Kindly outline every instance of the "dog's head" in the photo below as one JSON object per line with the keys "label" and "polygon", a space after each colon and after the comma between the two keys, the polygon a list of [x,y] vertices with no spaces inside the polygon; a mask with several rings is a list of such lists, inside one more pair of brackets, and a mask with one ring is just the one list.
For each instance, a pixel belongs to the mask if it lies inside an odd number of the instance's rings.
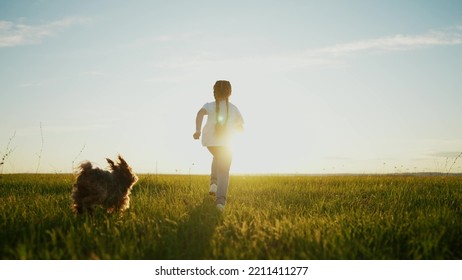
{"label": "dog's head", "polygon": [[123,158],[119,154],[118,158],[118,162],[114,163],[111,159],[107,158],[106,159],[109,164],[111,169],[113,172],[114,176],[116,176],[127,188],[131,186],[137,182],[138,178],[132,170],[132,169]]}

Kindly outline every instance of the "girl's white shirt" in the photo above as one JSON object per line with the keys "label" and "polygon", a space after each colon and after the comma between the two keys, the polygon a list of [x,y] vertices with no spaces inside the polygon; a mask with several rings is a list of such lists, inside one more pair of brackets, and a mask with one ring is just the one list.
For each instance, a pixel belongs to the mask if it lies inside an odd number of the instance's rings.
{"label": "girl's white shirt", "polygon": [[[228,132],[226,137],[219,137],[215,132],[215,127],[217,119],[216,114],[216,102],[210,102],[205,104],[202,108],[207,111],[207,121],[205,125],[202,130],[202,146],[228,146],[231,137],[237,129],[242,128],[244,123],[243,118],[240,112],[236,106],[229,102],[228,120],[226,126]],[[225,120],[227,111],[226,105],[226,101],[219,101],[219,120]]]}

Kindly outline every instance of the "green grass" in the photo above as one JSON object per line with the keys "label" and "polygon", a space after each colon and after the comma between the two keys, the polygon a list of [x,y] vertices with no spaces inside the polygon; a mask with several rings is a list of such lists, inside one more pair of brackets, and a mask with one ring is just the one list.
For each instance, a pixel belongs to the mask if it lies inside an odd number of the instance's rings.
{"label": "green grass", "polygon": [[122,218],[99,211],[92,216],[75,216],[70,209],[70,196],[74,177],[70,175],[0,175],[0,259],[7,259],[462,259],[462,178],[455,176],[319,176],[315,177],[293,176],[232,176],[225,213],[218,212],[208,193],[208,178],[204,176],[176,176],[172,175],[152,176],[142,175],[132,193],[130,209]]}

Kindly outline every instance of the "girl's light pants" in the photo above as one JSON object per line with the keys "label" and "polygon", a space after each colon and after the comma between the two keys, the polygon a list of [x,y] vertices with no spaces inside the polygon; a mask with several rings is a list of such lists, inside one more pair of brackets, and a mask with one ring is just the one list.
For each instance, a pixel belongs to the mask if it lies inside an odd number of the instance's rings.
{"label": "girl's light pants", "polygon": [[232,154],[229,148],[224,146],[213,146],[207,147],[210,152],[213,156],[212,164],[211,169],[211,179],[210,184],[217,184],[216,203],[225,205],[226,201],[226,197],[228,189],[229,183],[229,178],[230,168],[232,160]]}

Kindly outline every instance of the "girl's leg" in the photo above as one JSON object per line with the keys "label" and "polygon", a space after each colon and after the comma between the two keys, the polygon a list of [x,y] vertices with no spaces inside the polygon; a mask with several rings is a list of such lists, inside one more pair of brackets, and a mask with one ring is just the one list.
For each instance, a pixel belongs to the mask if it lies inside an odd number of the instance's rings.
{"label": "girl's leg", "polygon": [[232,155],[230,150],[226,147],[207,147],[212,154],[214,158],[213,162],[215,162],[216,169],[217,187],[218,185],[216,196],[216,203],[225,205],[226,201],[226,197],[228,189],[229,183],[229,176],[230,168],[232,160]]}
{"label": "girl's leg", "polygon": [[217,175],[218,173],[218,161],[216,156],[212,153],[213,157],[212,161],[211,170],[210,185],[214,184],[217,185],[218,185]]}

